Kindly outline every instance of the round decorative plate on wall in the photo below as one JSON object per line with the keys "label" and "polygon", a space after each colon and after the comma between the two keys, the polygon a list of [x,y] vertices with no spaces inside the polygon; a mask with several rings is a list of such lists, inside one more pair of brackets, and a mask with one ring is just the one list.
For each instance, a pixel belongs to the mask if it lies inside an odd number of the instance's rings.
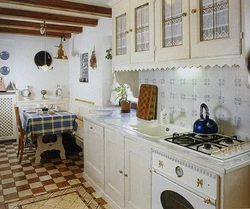
{"label": "round decorative plate on wall", "polygon": [[0,68],[0,73],[3,75],[8,75],[10,72],[10,68],[6,66],[4,66]]}
{"label": "round decorative plate on wall", "polygon": [[2,60],[6,60],[9,59],[10,55],[9,52],[5,51],[3,51],[0,53],[0,57]]}

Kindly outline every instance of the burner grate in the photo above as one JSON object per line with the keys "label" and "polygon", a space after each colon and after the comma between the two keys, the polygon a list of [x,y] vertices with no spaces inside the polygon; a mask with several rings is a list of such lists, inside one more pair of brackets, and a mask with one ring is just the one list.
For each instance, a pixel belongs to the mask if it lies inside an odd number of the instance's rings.
{"label": "burner grate", "polygon": [[217,151],[221,149],[235,145],[237,145],[243,142],[236,137],[238,136],[231,136],[231,137],[218,134],[205,135],[197,134],[196,134],[192,132],[183,134],[175,133],[172,136],[164,139],[165,141],[176,144],[180,146],[186,147],[191,149],[205,154],[210,155],[215,151]]}

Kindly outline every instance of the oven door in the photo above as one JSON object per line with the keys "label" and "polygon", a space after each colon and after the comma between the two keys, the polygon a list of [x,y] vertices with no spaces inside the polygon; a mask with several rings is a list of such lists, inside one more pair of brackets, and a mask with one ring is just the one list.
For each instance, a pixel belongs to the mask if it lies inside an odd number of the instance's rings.
{"label": "oven door", "polygon": [[216,209],[215,205],[205,203],[203,198],[192,192],[180,186],[164,177],[158,174],[154,173],[152,175],[152,209],[202,209]]}

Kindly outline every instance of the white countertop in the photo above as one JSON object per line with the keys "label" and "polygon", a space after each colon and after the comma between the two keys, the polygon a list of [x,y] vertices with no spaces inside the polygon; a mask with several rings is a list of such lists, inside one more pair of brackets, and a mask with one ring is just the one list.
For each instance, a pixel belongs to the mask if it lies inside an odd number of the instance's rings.
{"label": "white countertop", "polygon": [[87,115],[83,115],[83,119],[85,119],[98,125],[100,125],[106,128],[112,129],[115,131],[122,132],[124,136],[136,139],[149,145],[154,149],[161,150],[181,160],[184,160],[199,166],[205,169],[208,169],[218,174],[225,174],[233,171],[240,168],[250,165],[250,151],[237,157],[226,160],[225,161],[216,159],[208,155],[203,154],[178,145],[166,142],[161,138],[159,139],[148,137],[136,132],[131,125],[135,125],[147,123],[153,123],[152,121],[148,121],[140,119],[136,117],[136,113],[133,109],[130,113],[120,113],[118,108],[110,116],[100,116],[95,114]]}

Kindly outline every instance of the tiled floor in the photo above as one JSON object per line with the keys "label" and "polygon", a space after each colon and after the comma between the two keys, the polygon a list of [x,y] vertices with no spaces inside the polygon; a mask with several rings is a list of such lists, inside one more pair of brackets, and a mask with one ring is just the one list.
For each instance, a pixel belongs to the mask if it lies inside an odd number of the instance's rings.
{"label": "tiled floor", "polygon": [[[11,203],[23,203],[22,201],[28,199],[34,201],[34,197],[42,197],[43,195],[60,193],[60,195],[65,195],[69,189],[83,189],[94,199],[96,206],[91,208],[110,208],[107,204],[94,190],[85,180],[83,177],[83,162],[82,157],[75,155],[68,156],[66,160],[61,160],[55,156],[51,157],[49,154],[43,159],[41,164],[34,164],[34,152],[27,150],[23,157],[23,162],[19,164],[16,156],[17,146],[15,143],[6,143],[4,144],[0,144],[0,209],[2,209],[10,207]],[[68,197],[74,197],[77,204],[82,201],[83,205],[89,208],[86,203],[86,201],[80,194],[75,191],[70,193]],[[43,208],[25,205],[25,207],[20,206],[15,208]],[[59,206],[55,205],[53,208],[59,209]],[[38,201],[41,205],[41,201]]]}

